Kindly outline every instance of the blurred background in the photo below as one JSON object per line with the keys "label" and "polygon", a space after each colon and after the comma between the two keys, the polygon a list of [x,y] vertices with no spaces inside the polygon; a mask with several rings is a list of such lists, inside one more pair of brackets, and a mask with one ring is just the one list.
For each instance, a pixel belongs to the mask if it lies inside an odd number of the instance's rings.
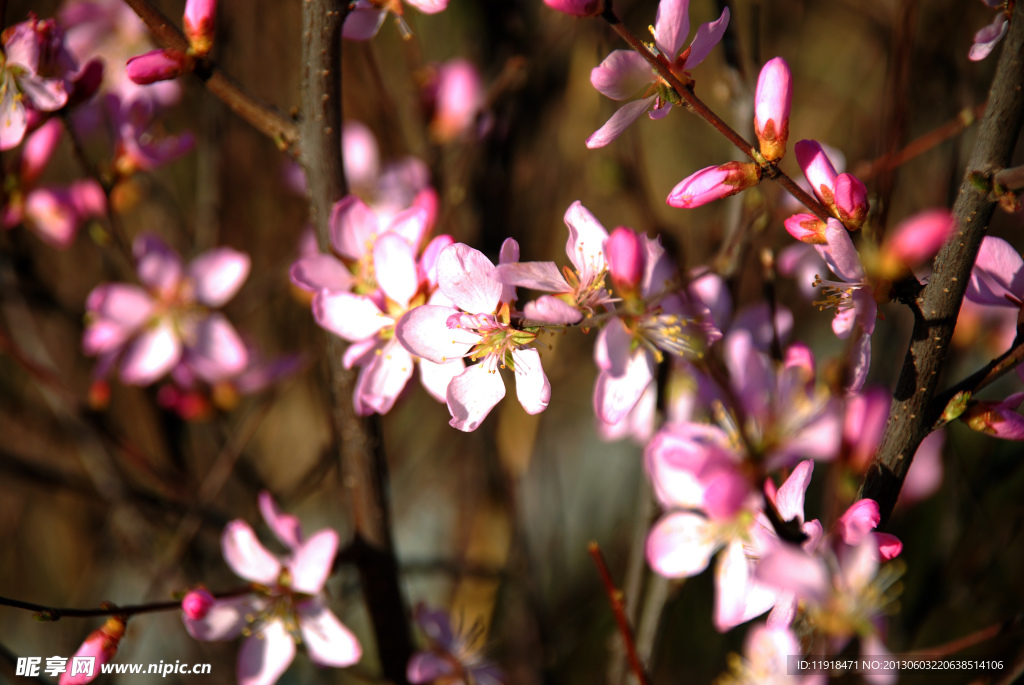
{"label": "blurred background", "polygon": [[[332,527],[346,540],[352,528],[331,436],[322,333],[287,276],[306,224],[307,202],[285,184],[286,156],[191,79],[181,80],[182,98],[155,121],[155,135],[194,132],[195,151],[151,173],[138,173],[115,188],[110,204],[128,239],[145,230],[158,233],[186,257],[225,244],[252,255],[251,277],[224,310],[241,334],[267,357],[301,354],[303,369],[228,409],[213,406],[191,421],[158,402],[159,387],[133,388],[112,380],[107,406],[98,410],[92,360],[80,353],[86,295],[100,282],[132,279],[130,265],[113,247],[106,218],[83,228],[70,248],[58,251],[21,226],[0,234],[0,323],[5,345],[0,375],[0,594],[55,607],[162,601],[198,583],[222,590],[239,584],[220,557],[220,533],[228,520],[244,518],[269,542],[255,504],[265,488],[310,531]],[[709,682],[726,669],[729,653],[741,651],[746,625],[722,636],[711,626],[712,572],[681,584],[654,580],[642,564],[642,537],[656,514],[642,470],[641,445],[599,439],[592,410],[594,334],[570,331],[551,340],[543,360],[553,388],[550,408],[534,417],[506,397],[477,432],[465,435],[448,426],[449,412],[414,383],[382,422],[390,474],[394,531],[406,601],[450,609],[458,626],[486,625],[480,649],[508,671],[511,684],[620,682],[621,648],[610,608],[586,549],[597,540],[629,602],[645,606],[638,628],[656,683]],[[702,121],[677,108],[662,122],[643,118],[607,149],[589,151],[583,143],[618,107],[589,84],[589,71],[621,42],[601,20],[578,20],[550,11],[538,0],[451,0],[449,10],[431,17],[407,7],[410,41],[388,19],[375,40],[343,46],[344,116],[373,130],[384,163],[412,155],[425,160],[442,203],[436,228],[495,257],[506,236],[519,240],[523,259],[566,263],[563,213],[578,199],[609,229],[622,225],[660,236],[686,269],[708,264],[727,278],[737,306],[760,302],[765,288],[760,253],[793,244],[781,221],[794,211],[773,183],[697,210],[672,210],[663,200],[674,185],[697,169],[737,158],[737,152]],[[780,54],[795,75],[790,143],[809,137],[835,147],[868,187],[877,220],[890,226],[924,207],[952,207],[976,129],[955,123],[984,103],[1001,46],[984,62],[967,61],[972,36],[995,16],[980,0],[816,2],[735,0],[727,38],[694,73],[697,95],[752,140],[752,96],[761,63]],[[903,593],[889,624],[888,647],[897,654],[939,645],[1005,622],[1004,630],[964,653],[1019,662],[1022,654],[1024,467],[1021,448],[952,425],[943,448],[944,477],[936,492],[912,505],[901,503],[888,530],[905,542]],[[291,114],[300,105],[300,2],[221,0],[213,58],[251,93]],[[211,662],[210,682],[233,682],[238,643],[197,643],[174,612],[132,618],[117,660],[125,662]],[[484,108],[470,129],[449,137],[439,133],[421,94],[437,65],[458,56],[476,65],[486,91]],[[280,682],[371,682],[378,670],[356,570],[343,566],[328,584],[333,610],[362,638],[368,654],[354,669],[317,669],[301,654]],[[101,620],[34,621],[30,613],[0,606],[0,645],[16,656],[70,655]],[[792,339],[806,341],[823,359],[844,351],[830,331],[831,315],[809,304],[803,281],[779,277],[776,297],[796,316]],[[985,312],[958,333],[946,380],[954,383],[1005,349],[1006,339]],[[870,383],[894,386],[912,323],[903,308],[890,304],[876,330]],[[894,170],[874,161],[943,126],[952,134]],[[619,16],[644,38],[656,15],[655,0],[615,0]],[[67,182],[83,174],[66,136],[45,173],[46,182]],[[9,0],[5,25],[61,11],[58,1]],[[998,211],[989,232],[1024,248],[1021,216]],[[724,3],[693,0],[690,27],[718,17]],[[84,155],[100,168],[110,157],[103,137],[84,136]],[[808,517],[824,512],[822,478],[816,477],[808,496]],[[983,395],[1000,399],[1021,387],[1012,374]],[[156,2],[176,22],[184,2]],[[801,176],[791,153],[781,165],[794,179]],[[2,155],[5,179],[13,172],[15,153]],[[978,676],[942,674],[943,682],[971,682]],[[142,685],[154,676],[125,676]]]}

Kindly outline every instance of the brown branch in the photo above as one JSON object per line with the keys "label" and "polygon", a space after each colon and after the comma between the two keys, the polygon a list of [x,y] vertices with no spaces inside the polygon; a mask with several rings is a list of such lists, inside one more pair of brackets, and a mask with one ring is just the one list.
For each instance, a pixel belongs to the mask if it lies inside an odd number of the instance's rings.
{"label": "brown branch", "polygon": [[[0,596],[0,605],[35,612],[37,620],[48,622],[58,621],[64,618],[82,618],[112,616],[120,616],[124,617],[138,614],[168,611],[181,609],[181,600],[141,604],[137,605],[117,606],[111,603],[105,603],[100,607],[84,609],[51,607]],[[247,587],[230,591],[210,594],[219,599],[241,596],[253,592],[251,587]]]}
{"label": "brown branch", "polygon": [[[207,89],[238,115],[259,131],[273,140],[282,150],[297,154],[299,135],[298,125],[277,109],[256,99],[212,61],[205,59],[197,59],[194,73],[204,82]],[[124,0],[147,25],[161,47],[185,53],[189,50],[189,42],[183,33],[158,9],[147,0]]]}
{"label": "brown branch", "polygon": [[995,208],[987,193],[974,187],[970,181],[971,173],[988,172],[1008,166],[1024,116],[1024,15],[1017,13],[1012,19],[990,92],[989,101],[953,212],[957,221],[957,232],[938,252],[930,281],[912,306],[915,320],[910,347],[904,361],[885,432],[879,449],[867,473],[859,496],[878,501],[883,523],[889,518],[916,450],[938,419],[942,410],[933,403],[942,366],[981,241]]}
{"label": "brown branch", "polygon": [[594,561],[611,604],[620,633],[623,639],[632,670],[640,685],[648,685],[649,680],[637,653],[632,630],[629,620],[625,612],[625,604],[622,592],[616,588],[600,548],[596,542],[590,542],[587,549]]}
{"label": "brown branch", "polygon": [[[380,437],[379,419],[356,416],[351,399],[356,377],[354,370],[346,369],[342,362],[344,347],[339,338],[325,332],[332,408],[332,426],[339,445],[342,479],[351,503],[355,535],[350,547],[360,573],[364,596],[372,620],[384,677],[396,683],[406,684],[406,665],[413,652],[407,612],[399,583],[398,568],[391,536],[387,494],[387,468]],[[346,0],[306,0],[303,4],[303,85],[302,102],[305,113],[301,135],[305,142],[301,156],[309,184],[311,211],[321,250],[329,250],[329,219],[332,206],[347,193],[341,149],[341,27],[348,10]]]}
{"label": "brown branch", "polygon": [[639,54],[647,61],[652,68],[690,107],[694,112],[710,124],[731,142],[745,155],[760,166],[764,175],[778,183],[820,219],[824,221],[833,217],[822,204],[800,187],[774,163],[765,160],[753,145],[745,139],[696,96],[694,92],[673,74],[665,58],[655,56],[639,38],[627,27],[621,21],[612,9],[612,3],[608,0],[602,16],[617,33]]}

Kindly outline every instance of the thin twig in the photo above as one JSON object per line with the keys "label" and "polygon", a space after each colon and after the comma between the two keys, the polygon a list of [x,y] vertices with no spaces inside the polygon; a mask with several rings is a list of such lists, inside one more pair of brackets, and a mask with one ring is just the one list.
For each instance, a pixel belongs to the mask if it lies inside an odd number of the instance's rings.
{"label": "thin twig", "polygon": [[[101,607],[83,609],[79,608],[73,608],[51,607],[0,596],[0,605],[35,612],[37,620],[49,622],[57,621],[63,618],[82,618],[112,616],[120,616],[124,617],[138,614],[168,611],[181,609],[181,600],[122,606],[117,606],[111,603],[105,603]],[[248,587],[219,593],[211,593],[215,598],[220,599],[240,596],[253,592],[253,587]]]}
{"label": "thin twig", "polygon": [[1008,351],[993,360],[970,376],[951,387],[935,397],[929,409],[929,413],[941,415],[937,422],[932,429],[938,429],[947,422],[941,417],[943,411],[956,395],[962,392],[976,393],[1015,368],[1024,361],[1024,338],[1016,342]]}
{"label": "thin twig", "polygon": [[637,653],[632,630],[629,620],[625,612],[625,604],[622,592],[616,588],[600,548],[596,542],[589,542],[588,551],[593,559],[611,604],[620,633],[622,637],[633,672],[641,685],[648,685],[649,680]]}
{"label": "thin twig", "polygon": [[[259,131],[269,137],[283,150],[298,154],[299,130],[298,125],[277,109],[258,100],[213,62],[205,60],[197,60],[194,72],[205,84],[207,90],[224,102],[229,108]],[[188,51],[189,45],[187,38],[162,12],[147,0],[124,0],[146,24],[162,47],[184,53]]]}
{"label": "thin twig", "polygon": [[910,346],[906,355],[881,445],[868,471],[859,496],[874,499],[879,505],[883,526],[890,516],[917,448],[939,419],[942,409],[933,404],[941,370],[981,242],[995,209],[987,193],[971,184],[971,174],[990,172],[1008,166],[1024,117],[1024,16],[1018,11],[1012,20],[996,70],[984,118],[979,129],[977,143],[968,164],[953,213],[957,221],[957,232],[938,252],[930,280],[912,306],[915,319]]}
{"label": "thin twig", "polygon": [[930,656],[935,657],[952,655],[1008,632],[1020,628],[1022,615],[1017,615],[1010,619],[987,627],[943,644],[911,651],[900,656]]}
{"label": "thin twig", "polygon": [[801,188],[774,164],[765,160],[753,145],[747,141],[695,95],[693,91],[679,80],[672,72],[670,66],[664,56],[655,56],[647,47],[629,28],[625,26],[614,12],[610,0],[601,15],[626,42],[649,63],[652,68],[690,107],[694,112],[704,119],[736,146],[742,153],[760,166],[764,175],[778,183],[820,219],[825,221],[832,216],[821,203]]}

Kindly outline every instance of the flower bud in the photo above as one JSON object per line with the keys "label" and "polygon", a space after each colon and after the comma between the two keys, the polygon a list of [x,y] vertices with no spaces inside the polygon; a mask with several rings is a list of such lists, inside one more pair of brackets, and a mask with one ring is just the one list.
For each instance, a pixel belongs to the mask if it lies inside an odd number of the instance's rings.
{"label": "flower bud", "polygon": [[1011,440],[1024,440],[1024,418],[1015,411],[1024,399],[1024,393],[1014,393],[1001,402],[979,401],[967,410],[960,418],[973,430],[989,434],[995,437]]}
{"label": "flower bud", "polygon": [[544,0],[545,4],[551,8],[558,11],[580,17],[595,16],[603,12],[605,4],[605,0]]}
{"label": "flower bud", "polygon": [[761,178],[761,169],[756,163],[730,162],[719,166],[702,169],[683,180],[671,191],[667,199],[669,205],[679,208],[694,208],[735,194],[758,184]]}
{"label": "flower bud", "polygon": [[837,172],[825,153],[820,143],[812,140],[802,140],[795,144],[794,150],[798,162],[814,193],[822,202],[831,207],[833,203],[833,190],[837,176]]}
{"label": "flower bud", "polygon": [[834,205],[833,209],[843,223],[851,230],[859,229],[863,224],[866,218],[869,205],[867,198],[866,186],[858,179],[851,174],[843,173],[836,178],[833,190]]}
{"label": "flower bud", "polygon": [[131,58],[126,65],[126,73],[130,80],[139,85],[146,85],[161,81],[173,79],[187,72],[190,67],[189,58],[183,53],[168,49],[169,50],[156,50]]}
{"label": "flower bud", "polygon": [[206,616],[210,609],[216,601],[212,594],[204,588],[198,588],[188,592],[183,599],[182,604],[182,610],[186,617],[193,620],[201,620]]}
{"label": "flower bud", "polygon": [[932,259],[946,240],[952,235],[956,227],[956,220],[947,209],[933,209],[921,212],[901,222],[887,237],[880,250],[879,272],[883,277],[894,279],[902,275],[908,267],[912,270]]}
{"label": "flower bud", "polygon": [[20,168],[21,183],[27,186],[33,185],[47,165],[58,143],[63,132],[63,124],[59,118],[52,118],[32,133],[26,137],[22,150]]}
{"label": "flower bud", "polygon": [[604,246],[604,253],[613,281],[618,288],[624,291],[635,291],[643,278],[645,263],[645,250],[641,238],[633,230],[623,227],[617,227],[606,240]]}
{"label": "flower bud", "polygon": [[216,7],[216,0],[187,0],[184,15],[184,21],[185,33],[189,40],[192,53],[201,57],[207,55],[211,49],[214,36]]}
{"label": "flower bud", "polygon": [[111,617],[106,622],[104,626],[91,633],[79,648],[73,657],[91,657],[95,658],[93,670],[89,674],[81,673],[71,676],[69,668],[60,676],[59,685],[83,685],[95,679],[101,672],[101,667],[111,661],[116,654],[119,643],[125,633],[125,620],[119,617]]}
{"label": "flower bud", "polygon": [[760,143],[760,151],[765,158],[771,161],[779,160],[784,156],[789,133],[789,121],[792,97],[792,78],[790,69],[786,61],[780,56],[766,62],[760,73],[755,96],[755,131]]}
{"label": "flower bud", "polygon": [[802,242],[813,245],[823,245],[828,244],[825,235],[826,223],[820,220],[816,215],[804,213],[791,216],[785,220],[784,224],[787,230],[793,237]]}

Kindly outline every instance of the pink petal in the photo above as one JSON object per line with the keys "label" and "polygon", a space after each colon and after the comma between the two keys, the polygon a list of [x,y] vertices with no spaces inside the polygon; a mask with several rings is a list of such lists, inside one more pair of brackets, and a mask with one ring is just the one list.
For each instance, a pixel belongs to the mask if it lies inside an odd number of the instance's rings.
{"label": "pink petal", "polygon": [[374,336],[364,340],[352,342],[347,348],[343,356],[343,364],[346,369],[350,369],[356,366],[365,366],[371,363],[378,351],[382,349],[383,343],[380,338]]}
{"label": "pink petal", "polygon": [[655,42],[659,50],[670,62],[674,61],[689,34],[689,0],[660,0],[656,16],[654,34]]}
{"label": "pink petal", "polygon": [[160,238],[153,234],[144,233],[139,235],[133,242],[133,252],[136,262],[139,279],[152,290],[163,295],[171,295],[177,288],[182,277],[183,266],[179,255]]}
{"label": "pink petal", "polygon": [[469,313],[476,314],[489,314],[495,312],[500,300],[503,287],[497,276],[497,269],[489,259],[477,250],[461,243],[456,243],[443,250],[438,259],[438,276],[439,288],[456,306]]}
{"label": "pink petal", "polygon": [[[499,263],[498,268],[505,265],[511,265],[519,262],[520,256],[520,249],[517,241],[512,238],[506,238],[502,245],[499,256]],[[515,286],[503,282],[500,300],[502,302],[511,304],[518,299],[516,288]]]}
{"label": "pink petal", "polygon": [[251,261],[248,255],[228,247],[223,247],[205,252],[190,263],[188,272],[194,283],[196,301],[211,307],[220,307],[232,298],[242,286],[249,273]]}
{"label": "pink petal", "polygon": [[979,61],[984,59],[991,53],[995,46],[1005,35],[1008,30],[1008,21],[1005,14],[1001,12],[996,16],[991,24],[983,28],[976,33],[974,37],[974,43],[970,49],[968,57],[972,61]]}
{"label": "pink petal", "polygon": [[982,241],[967,290],[967,297],[978,303],[1005,306],[1019,306],[1024,293],[1024,258],[1006,241],[997,237],[985,236]]}
{"label": "pink petal", "polygon": [[847,230],[838,220],[829,218],[825,234],[828,245],[819,250],[831,270],[844,281],[850,283],[859,283],[865,278],[859,255],[854,246]]}
{"label": "pink petal", "polygon": [[317,254],[301,258],[292,265],[289,274],[291,282],[298,287],[309,292],[315,293],[321,289],[325,289],[338,292],[351,290],[354,280],[351,272],[342,262],[332,255]]}
{"label": "pink petal", "polygon": [[296,611],[303,641],[312,661],[320,666],[345,667],[357,663],[362,655],[362,648],[354,634],[324,605],[322,600],[316,599],[298,605]]}
{"label": "pink petal", "polygon": [[814,464],[813,460],[806,460],[799,463],[777,492],[775,502],[778,512],[784,521],[789,521],[795,519],[804,520],[804,504],[806,490],[810,483]]}
{"label": "pink petal", "polygon": [[0,150],[9,150],[21,144],[28,127],[28,120],[25,107],[21,99],[16,99],[15,88],[5,87],[0,92],[3,96],[0,100]]}
{"label": "pink petal", "polygon": [[183,613],[182,619],[188,633],[197,640],[208,641],[231,640],[241,635],[243,630],[249,624],[245,616],[257,613],[262,609],[262,603],[250,596],[242,596],[228,599],[216,600],[202,619],[192,619]]}
{"label": "pink petal", "polygon": [[904,262],[913,267],[933,258],[945,241],[952,235],[956,228],[956,220],[947,209],[933,209],[919,213],[901,222],[887,238],[882,250],[889,252]]}
{"label": "pink petal", "polygon": [[387,414],[413,374],[415,365],[411,355],[397,340],[391,339],[383,348],[364,368],[361,373],[354,391],[361,415],[368,415],[372,413]]}
{"label": "pink petal", "polygon": [[27,138],[21,152],[20,169],[21,182],[27,187],[33,185],[48,163],[60,140],[63,130],[63,124],[59,118],[52,118],[37,129]]}
{"label": "pink petal", "polygon": [[282,568],[279,560],[262,546],[251,527],[243,520],[237,519],[229,522],[222,535],[221,545],[224,558],[229,567],[240,577],[250,581],[272,586],[277,582]]}
{"label": "pink petal", "polygon": [[462,373],[465,368],[465,362],[461,359],[456,359],[443,364],[438,364],[422,358],[419,362],[421,383],[430,395],[439,402],[446,403],[447,399],[447,388],[452,379]]}
{"label": "pink petal", "polygon": [[583,315],[580,311],[563,300],[549,295],[543,295],[535,301],[527,303],[524,308],[524,314],[528,320],[558,325],[575,324],[583,320]]}
{"label": "pink petal", "polygon": [[[622,420],[636,404],[653,378],[654,362],[651,354],[642,348],[630,353],[631,335],[627,332],[628,340],[624,349],[621,343],[624,336],[617,332],[619,328],[625,328],[620,322],[616,321],[605,327],[595,349],[595,361],[603,368],[597,356],[602,355],[609,359],[608,368],[600,372],[595,387],[594,402],[596,415],[605,423],[616,423]],[[609,335],[604,335],[609,330],[617,331]]]}
{"label": "pink petal", "polygon": [[616,286],[623,290],[630,291],[635,291],[642,281],[646,264],[646,246],[641,239],[633,230],[623,227],[617,227],[605,241],[604,252],[610,274]]}
{"label": "pink petal", "polygon": [[402,237],[410,246],[414,252],[418,250],[421,243],[429,228],[429,213],[425,208],[414,206],[400,212],[393,217],[385,230]]}
{"label": "pink petal", "polygon": [[358,0],[346,18],[342,30],[342,35],[344,39],[363,41],[373,38],[379,30],[386,16],[386,10],[377,8],[368,0]]}
{"label": "pink petal", "polygon": [[720,632],[725,632],[764,613],[773,607],[778,596],[778,592],[760,585],[753,580],[753,561],[747,557],[742,541],[736,540],[727,546],[723,554],[719,556],[715,571],[715,599],[714,620],[715,628]]}
{"label": "pink petal", "polygon": [[393,324],[394,320],[382,312],[376,303],[368,297],[346,292],[334,292],[327,290],[322,290],[314,296],[312,305],[314,317],[320,326],[350,342],[363,340],[375,335],[379,331]]}
{"label": "pink petal", "polygon": [[412,683],[418,684],[425,683],[431,683],[445,676],[453,675],[455,667],[451,660],[430,652],[418,652],[411,658],[407,667],[407,679]]}
{"label": "pink petal", "polygon": [[728,26],[730,15],[729,7],[725,7],[717,21],[701,24],[698,28],[689,48],[690,52],[685,63],[685,69],[691,70],[702,62],[710,52],[721,40]]}
{"label": "pink petal", "polygon": [[810,685],[808,678],[787,678],[789,671],[789,658],[802,653],[800,645],[794,634],[784,626],[772,626],[770,619],[767,626],[758,625],[751,628],[746,635],[744,653],[750,664],[750,673],[764,674],[765,678],[764,682],[785,682],[789,681],[800,682]]}
{"label": "pink petal", "polygon": [[671,578],[690,577],[702,572],[707,566],[712,555],[719,545],[711,525],[703,517],[687,512],[679,512],[665,516],[657,522],[649,533],[646,544],[646,556],[653,570],[663,576]]}
{"label": "pink petal", "polygon": [[195,325],[195,338],[187,345],[188,364],[206,381],[215,382],[241,373],[247,365],[249,360],[247,349],[230,322],[220,312],[215,312]]}
{"label": "pink petal", "polygon": [[655,435],[645,449],[645,466],[652,482],[657,499],[665,508],[697,508],[703,503],[704,486],[698,476],[709,461],[720,460],[731,461],[727,436],[719,427],[705,424],[684,423],[666,426]]}
{"label": "pink petal", "polygon": [[476,430],[492,409],[505,395],[504,383],[496,368],[489,368],[489,364],[480,363],[469,367],[460,375],[452,379],[447,389],[447,404],[452,417],[450,425],[464,432],[470,432]]}
{"label": "pink petal", "polygon": [[757,567],[755,575],[758,581],[767,586],[794,593],[799,599],[808,599],[820,604],[831,592],[831,579],[827,570],[820,560],[808,554],[801,549],[787,544],[780,544],[762,558]]}
{"label": "pink petal", "polygon": [[871,336],[865,333],[861,333],[852,355],[851,366],[851,377],[849,385],[846,390],[848,394],[854,394],[860,391],[866,381],[867,375],[870,368],[871,358]]}
{"label": "pink petal", "polygon": [[44,242],[59,249],[68,249],[74,241],[80,224],[80,218],[66,190],[42,187],[34,190],[29,194],[25,204],[25,217],[33,229]]}
{"label": "pink petal", "polygon": [[841,219],[855,228],[859,228],[863,223],[866,217],[869,205],[866,186],[858,179],[849,173],[841,173],[837,177],[834,184],[834,203]]}
{"label": "pink petal", "polygon": [[943,471],[942,450],[945,440],[944,430],[939,430],[931,433],[923,440],[918,448],[905,479],[900,495],[900,502],[911,502],[923,500],[934,494],[941,485],[943,478]]}
{"label": "pink petal", "polygon": [[613,100],[627,100],[652,82],[653,76],[651,68],[645,60],[637,52],[630,50],[615,50],[604,59],[600,65],[592,70],[590,80],[595,89]]}
{"label": "pink petal", "polygon": [[98,286],[89,294],[86,305],[87,310],[93,319],[89,323],[83,337],[83,352],[88,355],[93,355],[113,349],[121,344],[151,316],[154,304],[148,294],[137,286],[119,283]]}
{"label": "pink petal", "polygon": [[607,122],[587,139],[586,146],[591,149],[600,148],[606,146],[616,139],[627,127],[635,121],[654,104],[655,96],[628,103],[617,110]]}
{"label": "pink petal", "polygon": [[903,548],[903,544],[896,536],[886,533],[875,532],[873,535],[879,547],[879,555],[882,560],[890,560],[898,556],[901,552]]}
{"label": "pink petal", "polygon": [[263,625],[260,630],[244,640],[238,655],[237,666],[237,674],[239,685],[273,685],[288,668],[295,656],[296,647],[281,618],[275,618]]}
{"label": "pink petal", "polygon": [[876,386],[848,399],[846,407],[843,432],[845,441],[849,447],[849,457],[857,470],[865,469],[878,447],[887,421],[892,398],[887,389]]}
{"label": "pink petal", "polygon": [[539,352],[535,349],[517,349],[512,352],[516,382],[517,396],[521,405],[528,414],[538,414],[546,409],[550,400],[551,388],[542,366]]}
{"label": "pink petal", "polygon": [[356,196],[348,195],[333,205],[330,218],[330,233],[332,246],[343,257],[356,261],[369,252],[379,230],[378,218],[375,212]]}
{"label": "pink petal", "polygon": [[168,372],[181,358],[182,346],[172,323],[168,320],[163,320],[157,327],[144,332],[127,348],[121,361],[121,380],[130,385],[148,385]]}
{"label": "pink petal", "polygon": [[502,264],[497,267],[498,278],[503,284],[523,287],[547,292],[562,293],[572,292],[572,288],[554,262],[518,262],[516,263]]}
{"label": "pink petal", "polygon": [[432,14],[440,12],[447,8],[448,0],[407,0],[410,4],[425,13]]}
{"label": "pink petal", "polygon": [[856,546],[841,546],[837,553],[839,559],[840,571],[845,588],[848,592],[856,593],[866,588],[876,576],[880,559],[878,543],[872,538],[864,540]]}
{"label": "pink petal", "polygon": [[413,249],[404,238],[394,233],[385,233],[375,241],[373,250],[374,270],[377,281],[385,295],[403,309],[407,308],[408,304],[419,288],[419,281]]}
{"label": "pink petal", "polygon": [[821,190],[822,186],[831,193],[837,177],[836,171],[820,143],[812,140],[801,140],[793,147],[797,160],[814,193],[820,200],[825,201]]}
{"label": "pink petal", "polygon": [[723,166],[707,167],[696,172],[678,183],[670,192],[666,201],[669,205],[678,208],[695,208],[711,202],[731,196],[743,190],[741,186],[728,183],[732,176],[729,170]]}
{"label": "pink petal", "polygon": [[787,231],[796,239],[809,244],[823,244],[826,242],[825,233],[826,224],[819,219],[814,215],[806,213],[801,213],[790,216],[784,221],[784,225]]}
{"label": "pink petal", "polygon": [[[756,88],[755,103],[755,128],[760,139],[768,124],[772,124],[774,135],[772,139],[781,141],[783,153],[788,131],[788,126],[791,109],[792,93],[792,74],[788,63],[781,57],[775,57],[765,63],[760,72]],[[764,144],[762,140],[762,151],[764,154]]]}
{"label": "pink petal", "polygon": [[259,493],[258,500],[259,509],[268,526],[278,539],[288,547],[293,549],[298,547],[302,544],[303,538],[301,523],[296,516],[282,513],[270,493],[264,490]]}
{"label": "pink petal", "polygon": [[564,221],[569,230],[569,237],[566,244],[566,253],[578,272],[583,284],[592,283],[607,267],[604,251],[604,244],[608,236],[606,229],[580,201],[574,201],[567,210],[564,216]]}
{"label": "pink petal", "polygon": [[440,254],[445,248],[454,243],[453,238],[449,235],[440,235],[431,240],[424,249],[419,262],[419,268],[420,279],[427,282],[429,286],[428,290],[435,290],[437,286],[437,260]]}
{"label": "pink petal", "polygon": [[836,523],[836,531],[847,545],[853,546],[859,544],[879,523],[881,519],[878,504],[872,499],[862,499],[851,505]]}
{"label": "pink petal", "polygon": [[447,325],[448,317],[459,312],[455,308],[433,305],[424,305],[412,309],[402,316],[395,326],[396,337],[407,350],[413,354],[439,364],[465,356],[473,345],[480,341],[480,336],[459,328],[450,329]]}
{"label": "pink petal", "polygon": [[291,575],[291,586],[294,591],[314,595],[319,593],[331,572],[332,566],[339,542],[338,534],[334,530],[326,529],[317,532],[304,541],[293,553],[288,562],[288,569]]}
{"label": "pink petal", "polygon": [[133,82],[139,85],[146,85],[176,78],[190,70],[190,62],[185,54],[171,49],[158,49],[131,58],[127,61],[125,72],[128,78]]}
{"label": "pink petal", "polygon": [[[379,174],[379,151],[376,140],[371,130],[366,126],[358,121],[350,120],[343,124],[342,137],[343,155],[346,179],[353,186],[359,187],[372,186],[375,182]],[[350,27],[348,19],[343,29],[343,33],[347,32]],[[350,20],[354,13],[349,13]],[[372,20],[376,23],[376,17]]]}

